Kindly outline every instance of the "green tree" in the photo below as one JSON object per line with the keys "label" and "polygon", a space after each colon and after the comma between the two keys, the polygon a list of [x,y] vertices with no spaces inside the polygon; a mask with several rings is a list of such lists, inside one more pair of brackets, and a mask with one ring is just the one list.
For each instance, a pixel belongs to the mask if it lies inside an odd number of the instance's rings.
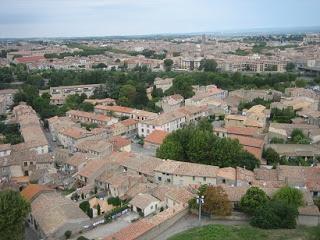
{"label": "green tree", "polygon": [[100,216],[101,214],[101,208],[99,204],[97,206],[97,215]]}
{"label": "green tree", "polygon": [[171,59],[165,59],[164,62],[164,67],[167,72],[171,71],[173,63],[173,60]]}
{"label": "green tree", "polygon": [[[88,201],[84,201],[80,203],[79,206],[82,211],[86,213],[87,213],[89,208],[90,208],[90,205]],[[81,195],[82,197],[82,194]]]}
{"label": "green tree", "polygon": [[70,239],[71,235],[72,235],[72,231],[68,230],[64,233],[66,239]]}
{"label": "green tree", "polygon": [[248,189],[245,195],[241,198],[240,204],[241,210],[250,215],[253,215],[257,209],[261,206],[266,204],[269,200],[268,196],[266,194],[264,191],[257,187],[252,187]]}
{"label": "green tree", "polygon": [[291,137],[290,141],[291,143],[300,144],[310,144],[311,140],[307,137],[306,137],[301,129],[293,129],[292,134],[291,132]]}
{"label": "green tree", "polygon": [[230,201],[229,200],[227,195],[221,186],[208,186],[206,189],[204,196],[204,201],[203,210],[208,213],[211,214],[221,216],[227,216],[231,214],[231,210],[232,210]]}
{"label": "green tree", "polygon": [[292,205],[293,207],[297,208],[303,205],[304,204],[303,199],[303,195],[301,191],[295,188],[289,187],[290,186],[287,186],[283,187],[276,192],[273,197],[274,200],[281,201],[288,205]]}
{"label": "green tree", "polygon": [[288,62],[286,66],[286,71],[288,72],[292,72],[295,68],[296,67],[294,63],[292,62]]}
{"label": "green tree", "polygon": [[250,221],[250,224],[256,227],[267,229],[289,228],[290,229],[296,227],[296,219],[298,215],[298,210],[294,206],[288,205],[283,202],[279,201],[269,201],[266,205],[262,205],[257,211],[255,211],[254,215]]}
{"label": "green tree", "polygon": [[199,70],[204,70],[206,72],[215,72],[217,68],[217,62],[215,60],[211,59],[203,59],[202,61],[201,59]]}
{"label": "green tree", "polygon": [[263,151],[263,157],[266,161],[267,159],[267,164],[270,165],[278,164],[280,161],[280,157],[278,153],[273,149],[271,148],[267,148],[267,149]]}
{"label": "green tree", "polygon": [[185,99],[188,98],[192,97],[194,94],[192,87],[193,82],[191,77],[189,76],[184,76],[182,75],[177,77],[173,80],[173,84],[172,87],[165,92],[166,95],[178,94],[182,95]]}
{"label": "green tree", "polygon": [[79,105],[78,109],[82,111],[88,112],[92,112],[94,111],[94,107],[91,103],[83,102],[80,104]]}
{"label": "green tree", "polygon": [[30,211],[30,204],[25,200],[22,197],[18,192],[11,190],[4,190],[0,192],[0,231],[2,239],[11,240],[15,240],[24,239],[24,220],[27,215]]}
{"label": "green tree", "polygon": [[156,152],[156,156],[159,158],[175,160],[183,160],[184,156],[183,149],[180,143],[170,140],[165,139],[163,144],[158,148]]}

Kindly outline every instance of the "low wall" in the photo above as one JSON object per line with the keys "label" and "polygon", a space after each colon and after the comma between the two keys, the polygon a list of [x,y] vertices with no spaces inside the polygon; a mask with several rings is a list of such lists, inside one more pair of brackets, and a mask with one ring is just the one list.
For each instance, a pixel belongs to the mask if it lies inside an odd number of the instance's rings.
{"label": "low wall", "polygon": [[189,210],[188,208],[182,210],[172,217],[161,223],[150,230],[138,238],[136,239],[139,240],[150,240],[154,239],[166,230],[180,219],[186,215],[188,214]]}
{"label": "low wall", "polygon": [[320,222],[320,220],[319,216],[315,215],[314,216],[312,215],[304,215],[300,214],[297,219],[297,223],[298,225],[309,226],[318,226]]}

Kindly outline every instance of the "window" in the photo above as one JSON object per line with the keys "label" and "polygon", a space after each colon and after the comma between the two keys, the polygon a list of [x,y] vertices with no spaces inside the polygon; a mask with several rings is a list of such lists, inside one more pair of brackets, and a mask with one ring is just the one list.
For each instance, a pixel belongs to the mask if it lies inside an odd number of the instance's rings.
{"label": "window", "polygon": [[223,178],[222,183],[224,183],[225,185],[226,181],[225,178],[224,180]]}
{"label": "window", "polygon": [[203,181],[206,181],[206,177],[203,177]]}
{"label": "window", "polygon": [[151,205],[150,209],[153,209],[153,206]]}
{"label": "window", "polygon": [[193,181],[195,181],[195,176],[193,176]]}
{"label": "window", "polygon": [[158,181],[161,181],[163,179],[160,177],[158,177]]}
{"label": "window", "polygon": [[167,182],[170,183],[172,181],[169,179],[167,179]]}
{"label": "window", "polygon": [[24,162],[24,166],[27,166],[29,164],[26,162]]}

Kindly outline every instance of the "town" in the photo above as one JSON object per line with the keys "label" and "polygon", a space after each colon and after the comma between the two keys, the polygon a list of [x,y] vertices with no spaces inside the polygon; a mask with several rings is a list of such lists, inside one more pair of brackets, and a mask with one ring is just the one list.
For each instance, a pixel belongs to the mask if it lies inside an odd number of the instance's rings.
{"label": "town", "polygon": [[[304,31],[232,34],[212,33],[135,36],[46,38],[0,38],[0,239],[52,240],[59,239],[145,240],[214,239],[259,239],[320,239],[320,28],[313,31]],[[221,232],[221,238],[209,235]]]}

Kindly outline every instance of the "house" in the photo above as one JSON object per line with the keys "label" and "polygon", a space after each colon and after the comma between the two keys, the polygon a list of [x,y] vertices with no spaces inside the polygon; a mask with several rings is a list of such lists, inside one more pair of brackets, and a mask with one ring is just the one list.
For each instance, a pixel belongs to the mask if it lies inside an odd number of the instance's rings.
{"label": "house", "polygon": [[158,199],[147,193],[141,193],[137,195],[129,202],[129,204],[134,212],[136,212],[142,215],[143,216],[147,216],[154,213],[158,211],[159,209],[158,207],[160,202]]}
{"label": "house", "polygon": [[82,169],[87,163],[89,161],[94,157],[90,154],[76,153],[66,161],[63,168],[64,171],[70,174],[72,174],[76,173]]}
{"label": "house", "polygon": [[217,174],[219,167],[208,165],[177,161],[167,160],[163,160],[163,163],[158,166],[154,169],[155,177],[155,182],[160,183],[166,184],[170,184],[184,186],[193,185],[197,186],[205,184],[209,184],[216,185]]}
{"label": "house", "polygon": [[75,145],[75,150],[76,152],[87,153],[96,156],[105,156],[110,155],[113,151],[113,146],[111,142],[108,140],[103,139],[99,140],[84,140],[80,142]]}
{"label": "house", "polygon": [[242,145],[244,149],[253,155],[259,160],[261,161],[262,159],[262,155],[264,144],[264,140],[263,140],[256,138],[243,136],[237,135],[231,135],[230,138],[236,140],[238,140],[241,145]]}
{"label": "house", "polygon": [[0,90],[0,114],[5,114],[8,109],[13,105],[13,103],[14,95],[19,91],[16,89],[4,89]]}
{"label": "house", "polygon": [[88,98],[93,95],[95,90],[103,86],[100,84],[89,84],[87,85],[78,85],[68,86],[50,87],[50,89],[51,103],[56,105],[63,104],[65,100],[68,96],[77,94],[80,95],[85,94]]}
{"label": "house", "polygon": [[132,155],[120,163],[120,164],[124,171],[131,173],[140,175],[147,179],[148,181],[153,182],[155,174],[154,169],[155,169],[161,164],[162,164],[163,160],[158,158],[144,155],[140,154],[142,155]]}
{"label": "house", "polygon": [[239,136],[250,137],[257,137],[259,134],[259,129],[251,127],[246,127],[228,126],[230,127],[220,128],[214,128],[213,130],[214,132],[217,136],[222,138],[223,137]]}
{"label": "house", "polygon": [[142,183],[144,180],[142,176],[125,172],[118,172],[114,174],[113,175],[112,173],[110,177],[105,178],[104,183],[105,181],[107,194],[113,197],[117,197],[124,198],[128,190],[136,184],[138,183]]}
{"label": "house", "polygon": [[144,148],[152,150],[155,150],[161,146],[159,145],[161,145],[168,134],[167,132],[160,130],[155,130],[144,139]]}
{"label": "house", "polygon": [[76,127],[77,125],[76,123],[72,121],[67,117],[60,117],[56,116],[51,118],[50,118],[46,121],[48,121],[48,127],[53,141],[55,142],[60,139],[58,139],[59,132],[72,127]]}
{"label": "house", "polygon": [[112,135],[115,136],[125,136],[130,137],[135,136],[138,132],[138,120],[132,119],[126,119],[124,120],[119,122],[112,125],[111,126]]}
{"label": "house", "polygon": [[110,139],[110,143],[113,145],[113,149],[116,151],[132,152],[131,151],[131,141],[129,139],[119,136],[114,136]]}
{"label": "house", "polygon": [[94,183],[96,178],[103,173],[106,167],[107,163],[107,162],[102,159],[93,159],[89,161],[88,161],[86,165],[81,169],[80,170],[77,175],[77,179],[79,180],[80,184],[84,186],[89,184],[93,184]]}
{"label": "house", "polygon": [[64,233],[68,230],[76,232],[83,230],[85,225],[89,224],[90,220],[86,214],[80,209],[76,203],[56,192],[40,185],[28,185],[20,194],[31,203],[31,213],[28,215],[27,220],[29,224],[38,234],[40,238],[49,239],[58,239],[64,237]]}
{"label": "house", "polygon": [[177,109],[183,106],[184,102],[184,98],[179,94],[174,94],[174,95],[163,97],[161,101],[157,102],[156,105],[162,108],[164,112],[169,112]]}
{"label": "house", "polygon": [[95,128],[90,131],[87,130],[83,128],[77,127],[73,127],[66,129],[62,129],[58,134],[59,143],[64,147],[68,149],[70,152],[74,152],[77,150],[76,146],[81,142],[87,140],[97,140],[106,139],[110,136],[110,132],[108,129],[102,128]]}
{"label": "house", "polygon": [[66,111],[66,116],[70,118],[71,120],[75,122],[79,122],[89,124],[96,124],[101,127],[104,127],[109,126],[118,122],[119,121],[115,118],[100,114],[98,114],[87,112],[75,110],[71,110],[67,112]]}
{"label": "house", "polygon": [[157,77],[156,79],[155,77],[154,83],[155,87],[159,89],[162,89],[163,93],[164,92],[170,88],[172,86],[173,82],[174,79],[172,78],[167,78],[163,79],[159,77]]}
{"label": "house", "polygon": [[111,115],[120,118],[129,118],[134,119],[140,121],[151,118],[155,117],[158,115],[155,113],[149,112],[142,110],[135,109],[127,107],[119,106],[114,106],[96,105],[95,108],[95,112],[98,114]]}
{"label": "house", "polygon": [[267,148],[271,148],[275,150],[280,156],[284,156],[289,159],[290,158],[295,158],[300,157],[306,160],[313,160],[318,156],[320,156],[320,149],[315,146],[308,144],[269,144],[265,147]]}
{"label": "house", "polygon": [[194,196],[194,194],[193,194],[184,187],[177,187],[169,190],[165,195],[165,201],[168,208],[171,208],[176,206],[177,205],[181,205],[185,207],[189,206],[188,205],[189,200],[191,200]]}
{"label": "house", "polygon": [[311,136],[315,131],[319,130],[319,127],[314,125],[304,124],[295,124],[277,123],[270,123],[270,125],[268,131],[268,139],[270,140],[273,138],[280,138],[286,141],[287,140],[291,137],[291,134],[294,129],[299,129],[303,132],[305,136]]}
{"label": "house", "polygon": [[138,135],[142,137],[145,137],[151,133],[156,130],[160,130],[165,131],[170,133],[171,132],[181,128],[186,122],[186,114],[180,111],[176,110],[176,111],[167,112],[160,115],[152,119],[149,119],[138,123]]}

